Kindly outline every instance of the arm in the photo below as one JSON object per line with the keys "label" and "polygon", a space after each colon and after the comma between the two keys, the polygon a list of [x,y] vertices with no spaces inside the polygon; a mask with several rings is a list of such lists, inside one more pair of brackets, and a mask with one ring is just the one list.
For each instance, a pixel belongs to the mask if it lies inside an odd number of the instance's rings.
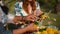
{"label": "arm", "polygon": [[26,27],[22,29],[17,29],[13,31],[13,34],[22,34],[28,32],[34,32],[40,29],[36,27],[35,28],[34,23],[32,23],[30,24]]}
{"label": "arm", "polygon": [[27,28],[22,28],[24,29],[17,29],[12,31],[13,33],[14,34],[22,34],[28,31]]}
{"label": "arm", "polygon": [[12,31],[8,30],[4,30],[4,27],[2,23],[0,23],[0,34],[22,34],[28,31],[33,32],[39,29],[35,27],[34,28],[34,23],[29,24],[28,26],[22,29],[18,28],[20,29],[16,29]]}
{"label": "arm", "polygon": [[0,23],[0,34],[22,34],[27,31],[27,28],[19,29],[21,28],[17,29],[13,30],[14,31],[6,30],[5,30],[3,25],[4,24]]}

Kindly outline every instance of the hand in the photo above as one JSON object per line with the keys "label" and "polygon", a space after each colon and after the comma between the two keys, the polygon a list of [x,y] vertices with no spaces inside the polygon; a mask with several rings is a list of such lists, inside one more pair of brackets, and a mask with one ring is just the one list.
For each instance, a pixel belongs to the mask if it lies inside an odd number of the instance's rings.
{"label": "hand", "polygon": [[35,10],[34,13],[34,15],[38,16],[42,14],[43,12],[39,10]]}
{"label": "hand", "polygon": [[21,28],[23,29],[20,28],[12,30],[12,33],[15,34],[22,34],[28,31],[28,29],[26,28]]}
{"label": "hand", "polygon": [[22,17],[20,16],[15,16],[13,20],[15,23],[19,23],[22,19]]}
{"label": "hand", "polygon": [[32,23],[26,27],[28,31],[33,32],[39,30],[39,28],[35,27],[34,28],[34,23]]}
{"label": "hand", "polygon": [[34,15],[29,15],[25,17],[24,16],[24,20],[29,21],[36,21],[37,19],[38,18]]}

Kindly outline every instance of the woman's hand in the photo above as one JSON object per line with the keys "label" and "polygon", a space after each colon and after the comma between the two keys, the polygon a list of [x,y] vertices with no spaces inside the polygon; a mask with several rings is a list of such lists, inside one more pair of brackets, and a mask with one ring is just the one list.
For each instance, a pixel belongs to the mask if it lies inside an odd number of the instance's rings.
{"label": "woman's hand", "polygon": [[38,16],[42,14],[43,12],[39,10],[35,10],[34,13],[35,16]]}
{"label": "woman's hand", "polygon": [[39,30],[37,27],[34,27],[34,23],[29,24],[26,28],[27,28],[27,31],[33,32]]}
{"label": "woman's hand", "polygon": [[15,23],[19,23],[22,19],[22,17],[20,16],[15,16],[13,20]]}
{"label": "woman's hand", "polygon": [[24,16],[24,20],[29,21],[36,21],[37,19],[38,18],[34,15],[29,15],[25,17]]}

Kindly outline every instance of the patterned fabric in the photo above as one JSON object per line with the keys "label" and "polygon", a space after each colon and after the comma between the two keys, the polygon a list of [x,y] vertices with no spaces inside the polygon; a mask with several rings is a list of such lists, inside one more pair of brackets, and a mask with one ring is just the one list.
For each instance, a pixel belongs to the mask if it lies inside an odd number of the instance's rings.
{"label": "patterned fabric", "polygon": [[[14,7],[16,16],[27,16],[28,14],[23,10],[22,6],[22,2],[16,2],[15,5],[15,9]],[[36,2],[36,10],[39,9],[40,11],[40,7],[38,2]]]}
{"label": "patterned fabric", "polygon": [[16,2],[15,7],[15,12],[16,16],[26,16],[27,15],[25,11],[24,13],[24,10],[22,8],[22,2]]}

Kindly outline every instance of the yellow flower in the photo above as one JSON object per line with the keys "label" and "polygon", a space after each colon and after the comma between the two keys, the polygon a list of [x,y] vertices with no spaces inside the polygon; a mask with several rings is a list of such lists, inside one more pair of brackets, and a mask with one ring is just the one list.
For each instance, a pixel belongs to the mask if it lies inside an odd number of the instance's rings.
{"label": "yellow flower", "polygon": [[59,34],[59,31],[55,31],[54,34]]}
{"label": "yellow flower", "polygon": [[34,34],[41,34],[41,32],[37,32]]}
{"label": "yellow flower", "polygon": [[34,26],[35,28],[39,28],[38,27],[35,23]]}
{"label": "yellow flower", "polygon": [[47,31],[43,31],[42,34],[48,34]]}
{"label": "yellow flower", "polygon": [[54,32],[53,31],[49,31],[48,34],[54,34]]}
{"label": "yellow flower", "polygon": [[54,34],[60,34],[60,30],[59,32],[57,29],[54,29]]}
{"label": "yellow flower", "polygon": [[60,34],[60,31],[57,33]]}
{"label": "yellow flower", "polygon": [[38,28],[42,29],[47,28],[45,26],[41,26]]}
{"label": "yellow flower", "polygon": [[54,34],[54,32],[52,28],[48,28],[45,30],[49,33],[47,34]]}
{"label": "yellow flower", "polygon": [[53,29],[54,32],[59,31],[57,29]]}
{"label": "yellow flower", "polygon": [[44,19],[48,16],[45,15],[42,15],[41,18]]}
{"label": "yellow flower", "polygon": [[46,31],[52,31],[52,28],[47,28]]}

